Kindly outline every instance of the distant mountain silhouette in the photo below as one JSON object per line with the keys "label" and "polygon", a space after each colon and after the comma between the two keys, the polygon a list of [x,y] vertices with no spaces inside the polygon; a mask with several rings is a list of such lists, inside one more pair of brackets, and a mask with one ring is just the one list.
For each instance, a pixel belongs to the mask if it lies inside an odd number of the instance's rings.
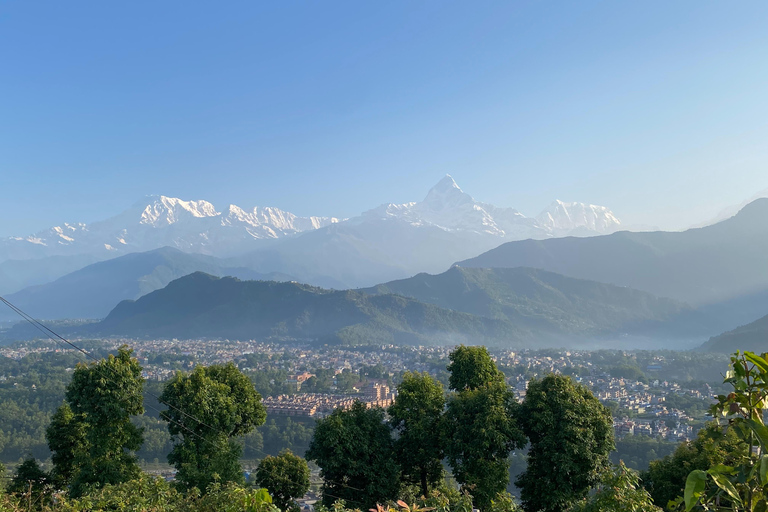
{"label": "distant mountain silhouette", "polygon": [[586,238],[567,238],[510,242],[475,257],[458,263],[461,267],[499,268],[530,267],[539,268],[573,277],[630,287],[697,305],[719,302],[768,289],[768,199],[758,199],[747,205],[734,217],[710,226],[679,232],[619,232],[609,235]]}
{"label": "distant mountain silhouette", "polygon": [[[196,254],[189,254],[173,248],[166,247],[148,252],[130,254],[109,260],[92,264],[49,283],[26,288],[6,297],[14,304],[36,318],[51,319],[78,318],[103,318],[122,300],[135,299],[152,291],[163,287],[173,280],[196,271],[202,271],[222,276],[229,275],[249,279],[289,280],[290,277],[277,274],[261,274],[248,269],[229,266],[221,260],[214,257]],[[0,310],[0,319],[16,319],[15,314],[9,310]]]}

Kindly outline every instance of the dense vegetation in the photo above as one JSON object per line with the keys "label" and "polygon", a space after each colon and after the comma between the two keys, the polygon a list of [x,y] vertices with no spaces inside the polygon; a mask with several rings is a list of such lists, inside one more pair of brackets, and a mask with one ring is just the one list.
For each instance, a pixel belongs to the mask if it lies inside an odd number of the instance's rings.
{"label": "dense vegetation", "polygon": [[545,332],[564,334],[590,334],[634,330],[675,317],[687,308],[684,304],[629,288],[572,278],[533,268],[464,268],[456,266],[441,274],[433,275],[422,273],[410,278],[382,284],[364,291],[377,294],[394,293],[446,308],[491,318],[499,318],[536,333],[539,337]]}
{"label": "dense vegetation", "polygon": [[[460,347],[451,352],[446,370],[448,394],[438,380],[426,373],[407,373],[400,379],[396,403],[387,411],[358,404],[319,421],[313,431],[285,418],[284,426],[308,443],[307,457],[321,468],[323,504],[341,512],[345,506],[362,509],[399,500],[399,510],[413,512],[425,507],[457,512],[470,505],[491,512],[520,510],[505,490],[513,462],[525,512],[657,511],[666,506],[702,510],[764,510],[765,498],[768,434],[759,412],[768,395],[768,358],[749,353],[734,356],[726,383],[734,392],[721,395],[711,412],[727,422],[703,429],[696,440],[651,463],[641,478],[622,463],[608,463],[614,441],[609,412],[588,390],[565,375],[550,374],[531,380],[525,399],[518,403],[505,384],[505,377],[483,347]],[[162,386],[160,403],[146,400],[141,368],[126,348],[116,354],[63,370],[65,402],[48,404],[54,411],[45,430],[54,468],[47,472],[33,456],[17,465],[0,500],[0,509],[97,510],[289,510],[309,486],[309,469],[305,460],[287,451],[262,459],[255,480],[273,494],[246,488],[238,458],[249,451],[265,455],[255,434],[266,418],[253,382],[232,364],[199,367],[190,373],[180,373]],[[172,434],[169,461],[177,467],[177,481],[171,485],[144,475],[134,454],[146,438],[142,425],[144,404],[150,409],[164,408],[158,420]],[[627,437],[624,441],[640,459],[646,449],[659,455],[663,448],[655,439]],[[606,362],[620,368],[631,365],[619,354],[606,353]],[[446,460],[460,491],[447,486],[442,462]],[[72,357],[58,354],[50,356],[59,364],[76,363]],[[41,358],[20,361],[32,370]],[[380,368],[370,366],[363,373],[381,375]],[[54,501],[50,491],[61,491]]]}
{"label": "dense vegetation", "polygon": [[702,349],[715,352],[727,353],[731,353],[738,347],[744,350],[751,350],[759,353],[766,349],[766,345],[765,341],[768,337],[768,315],[767,315],[755,321],[711,338],[702,347]]}
{"label": "dense vegetation", "polygon": [[372,296],[356,291],[332,291],[292,282],[239,281],[233,278],[219,278],[199,272],[173,281],[167,286],[135,301],[123,301],[100,323],[93,326],[99,333],[110,334],[179,338],[224,337],[235,339],[250,339],[277,336],[299,339],[314,339],[324,342],[353,344],[430,344],[449,339],[476,339],[491,342],[520,339],[517,329],[509,323],[450,310],[395,295]]}

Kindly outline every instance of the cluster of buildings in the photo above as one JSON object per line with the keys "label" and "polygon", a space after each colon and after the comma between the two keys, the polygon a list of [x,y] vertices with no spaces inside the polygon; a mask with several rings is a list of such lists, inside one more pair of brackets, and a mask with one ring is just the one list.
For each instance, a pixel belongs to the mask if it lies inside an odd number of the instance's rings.
{"label": "cluster of buildings", "polygon": [[276,397],[267,397],[262,400],[268,414],[276,415],[301,416],[315,418],[325,417],[337,409],[350,409],[358,400],[369,408],[376,407],[388,408],[394,402],[395,396],[387,384],[376,381],[369,381],[363,388],[361,394],[345,395],[310,393],[304,393],[292,395],[280,395]]}
{"label": "cluster of buildings", "polygon": [[[269,413],[293,416],[323,417],[336,408],[348,408],[358,400],[370,406],[388,407],[394,399],[394,394],[383,380],[362,379],[363,387],[352,390],[353,395],[302,393],[302,387],[318,369],[332,370],[337,374],[345,370],[362,374],[375,367],[379,369],[380,377],[394,377],[405,371],[425,371],[445,379],[449,355],[453,347],[408,347],[391,345],[349,348],[328,346],[317,347],[250,341],[216,340],[143,340],[103,339],[103,348],[114,349],[123,344],[129,345],[142,365],[145,379],[166,381],[179,369],[188,370],[199,364],[207,365],[234,361],[242,370],[258,371],[266,369],[283,371],[288,374],[286,394],[263,399]],[[492,355],[519,399],[524,399],[529,379],[552,372],[572,375],[578,381],[589,387],[596,396],[615,411],[617,436],[644,434],[675,439],[692,435],[688,425],[703,418],[691,418],[687,412],[669,406],[666,399],[671,395],[686,395],[703,403],[712,401],[715,394],[707,384],[698,389],[684,389],[671,379],[653,378],[663,375],[668,363],[663,356],[653,356],[634,366],[643,376],[642,380],[613,377],[603,355],[587,351],[522,351],[496,350]],[[70,351],[54,343],[36,343],[0,348],[0,356],[19,359],[33,352]],[[674,423],[680,427],[669,428]]]}
{"label": "cluster of buildings", "polygon": [[680,422],[672,422],[671,428],[667,421],[657,420],[630,419],[626,418],[615,419],[613,424],[615,436],[621,438],[629,435],[633,435],[662,438],[672,441],[679,442],[691,440],[695,436],[696,430],[693,425]]}

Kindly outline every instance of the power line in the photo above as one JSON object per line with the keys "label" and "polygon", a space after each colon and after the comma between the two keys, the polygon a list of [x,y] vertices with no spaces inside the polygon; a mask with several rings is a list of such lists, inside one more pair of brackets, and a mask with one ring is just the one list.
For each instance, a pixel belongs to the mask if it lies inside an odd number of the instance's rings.
{"label": "power line", "polygon": [[[15,312],[52,340],[57,342],[61,341],[92,360],[97,363],[101,362],[97,358],[87,351],[76,345],[60,335],[35,318],[29,315],[6,299],[0,295],[0,300]],[[229,438],[226,433],[214,427],[207,424],[198,418],[163,400],[158,396],[153,393],[147,391],[146,394],[154,398],[160,403],[164,405],[186,417],[193,419],[201,425]],[[162,418],[162,411],[150,406],[149,407],[159,413]],[[170,422],[170,418],[163,418]]]}
{"label": "power line", "polygon": [[[4,303],[11,309],[54,342],[63,342],[75,350],[81,353],[96,363],[101,361],[89,352],[73,343],[57,333],[38,320],[25,312],[0,295],[0,302]],[[174,423],[190,434],[215,448],[220,447],[208,439],[195,432],[184,423],[174,420],[162,411],[154,406],[145,403],[143,406],[157,412],[160,418],[169,423]],[[201,425],[227,438],[231,437],[221,430],[207,424],[198,418],[163,400],[158,396],[150,392],[144,392],[149,396],[156,399],[160,403],[188,418],[192,419]],[[356,488],[340,482],[323,479],[326,482],[358,491],[363,492],[362,489]],[[271,456],[266,452],[257,448],[252,448],[256,451],[261,453],[266,456]],[[104,366],[112,371],[112,367]],[[285,479],[286,483],[291,480]]]}

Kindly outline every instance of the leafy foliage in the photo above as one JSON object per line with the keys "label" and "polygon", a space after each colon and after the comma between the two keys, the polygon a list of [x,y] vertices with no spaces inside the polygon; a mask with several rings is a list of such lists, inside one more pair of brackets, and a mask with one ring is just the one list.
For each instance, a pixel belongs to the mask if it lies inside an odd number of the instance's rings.
{"label": "leafy foliage", "polygon": [[525,399],[518,413],[519,420],[525,433],[530,441],[527,470],[517,479],[516,484],[521,490],[521,499],[527,511],[560,512],[587,495],[588,490],[598,483],[603,470],[608,467],[608,455],[614,447],[612,420],[608,411],[586,387],[577,384],[568,377],[551,374],[541,380],[533,380],[529,384]]}
{"label": "leafy foliage", "polygon": [[320,467],[323,480],[323,505],[330,506],[339,498],[363,509],[396,498],[399,486],[399,467],[395,458],[390,429],[384,421],[384,410],[380,408],[368,408],[358,401],[348,410],[337,409],[328,417],[318,420],[312,441],[306,455],[307,459],[315,461]]}
{"label": "leafy foliage", "polygon": [[605,473],[595,493],[588,498],[574,505],[568,512],[662,512],[662,508],[655,506],[650,495],[641,485],[637,474],[622,464]]}
{"label": "leafy foliage", "polygon": [[679,444],[674,453],[658,460],[652,461],[647,471],[641,473],[643,485],[649,492],[657,506],[664,507],[671,501],[682,495],[688,475],[694,470],[705,470],[718,465],[733,465],[738,455],[747,449],[732,429],[724,431],[718,427],[716,423],[710,423],[704,429],[700,430],[695,441]]}
{"label": "leafy foliage", "polygon": [[727,373],[725,381],[734,390],[727,395],[719,395],[717,403],[712,406],[711,413],[721,424],[724,429],[731,430],[742,442],[741,449],[731,453],[730,464],[716,464],[706,470],[698,469],[692,470],[687,479],[682,499],[678,499],[677,504],[685,506],[685,510],[726,510],[756,512],[763,512],[768,509],[768,429],[764,422],[764,409],[768,401],[768,354],[757,355],[751,352],[737,352],[731,358],[731,370]]}
{"label": "leafy foliage", "polygon": [[[140,448],[143,440],[141,430],[131,423],[130,416],[143,413],[143,380],[140,366],[127,347],[120,347],[117,357],[113,355],[94,363],[77,365],[65,395],[73,416],[66,417],[66,411],[62,411],[61,421],[67,420],[74,433],[65,441],[63,432],[56,432],[54,436],[54,446],[61,447],[68,441],[72,441],[67,448],[58,451],[65,465],[54,471],[59,475],[72,474],[71,495],[76,496],[81,495],[86,486],[118,483],[137,477],[139,473],[136,456],[132,452]],[[80,437],[80,429],[84,435]]]}
{"label": "leafy foliage", "polygon": [[29,456],[23,463],[18,466],[14,475],[7,489],[8,492],[20,494],[31,492],[35,500],[39,500],[46,486],[50,484],[48,475],[43,471],[37,461],[33,458]]}
{"label": "leafy foliage", "polygon": [[516,448],[522,448],[525,444],[525,438],[515,419],[518,405],[513,394],[506,385],[503,373],[499,371],[485,348],[460,346],[449,355],[450,387],[458,392],[449,397],[445,418],[446,454],[454,475],[474,497],[476,505],[483,509],[489,506],[494,496],[505,490],[509,479],[509,453]]}
{"label": "leafy foliage", "polygon": [[284,511],[292,510],[297,511],[298,507],[294,500],[303,496],[310,489],[310,471],[305,460],[286,450],[275,456],[267,456],[260,463],[257,470],[255,481],[261,487],[265,488],[270,492],[277,507]]}
{"label": "leafy foliage", "polygon": [[183,488],[196,487],[204,492],[215,479],[224,482],[242,482],[244,477],[238,460],[242,449],[232,438],[247,434],[265,421],[267,415],[260,398],[250,380],[230,362],[226,365],[199,366],[190,374],[177,373],[165,386],[161,399],[169,408],[163,412],[163,417],[169,421],[168,428],[174,440],[174,446],[167,460],[177,468],[177,479]]}
{"label": "leafy foliage", "polygon": [[402,468],[401,477],[405,482],[420,485],[423,496],[428,495],[430,487],[434,488],[443,476],[444,439],[441,435],[443,410],[445,405],[445,399],[442,385],[427,373],[414,373],[408,372],[403,375],[403,380],[397,387],[397,397],[395,402],[388,410],[392,427],[399,434],[395,442],[395,454]]}
{"label": "leafy foliage", "polygon": [[480,346],[467,346],[461,345],[449,354],[450,362],[446,369],[450,372],[449,388],[456,391],[473,390],[494,382],[504,382],[504,374],[497,368],[486,347]]}

